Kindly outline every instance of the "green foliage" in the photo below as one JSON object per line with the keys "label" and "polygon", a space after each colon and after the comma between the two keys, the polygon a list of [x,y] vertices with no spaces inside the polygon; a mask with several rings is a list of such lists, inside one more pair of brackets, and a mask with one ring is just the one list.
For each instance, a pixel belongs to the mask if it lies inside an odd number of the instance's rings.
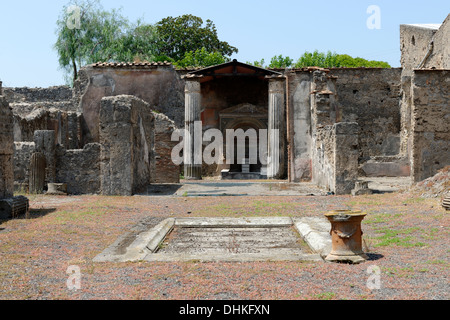
{"label": "green foliage", "polygon": [[194,52],[192,51],[187,52],[182,60],[174,63],[178,67],[206,67],[220,64],[228,62],[230,58],[224,57],[220,52],[208,52],[203,46],[203,48]]}
{"label": "green foliage", "polygon": [[265,64],[265,59],[261,59],[260,61],[256,61],[252,62],[247,61],[246,64],[255,66],[260,68],[264,68]]}
{"label": "green foliage", "polygon": [[[144,24],[139,20],[133,25],[116,10],[105,11],[98,0],[71,0],[64,8],[57,22],[57,40],[54,47],[58,54],[60,67],[64,70],[67,82],[72,82],[76,80],[78,71],[83,65],[99,62],[117,62],[166,61],[171,62],[178,66],[196,66],[205,67],[229,61],[229,57],[238,50],[227,43],[219,40],[216,28],[212,21],[207,20],[205,27],[201,18],[190,15],[184,15],[176,18],[168,17],[154,25]],[[70,28],[66,23],[73,17],[73,13],[66,10],[71,6],[78,6],[81,10],[80,27]]]}
{"label": "green foliage", "polygon": [[360,67],[368,67],[389,68],[391,67],[388,63],[380,61],[369,61],[365,59],[357,57],[358,58],[354,58],[346,54],[339,54],[333,53],[329,50],[327,53],[319,52],[317,50],[312,53],[306,52],[302,55],[294,65],[295,68],[299,68],[313,66],[326,68],[339,67],[345,67],[349,68]]}
{"label": "green foliage", "polygon": [[[106,11],[102,8],[98,0],[72,0],[69,4],[63,7],[63,11],[57,22],[57,40],[54,47],[58,54],[60,67],[68,74],[72,73],[74,81],[77,77],[77,71],[82,65],[100,61],[108,61],[120,58],[116,55],[123,47],[123,38],[126,33],[129,26],[128,20],[121,16],[119,10]],[[67,21],[73,16],[66,11],[71,5],[75,5],[81,9],[80,27],[72,28],[68,28]]]}
{"label": "green foliage", "polygon": [[206,25],[203,27],[203,20],[199,17],[191,15],[184,15],[179,17],[168,17],[156,23],[156,26],[159,38],[158,43],[158,55],[162,56],[166,56],[176,61],[184,60],[186,53],[192,52],[196,52],[204,47],[207,53],[220,53],[223,57],[228,57],[239,50],[226,42],[220,41],[217,34],[217,30],[214,24],[211,20],[206,20]]}
{"label": "green foliage", "polygon": [[281,55],[277,56],[274,56],[271,60],[270,65],[269,63],[269,68],[287,68],[291,67],[294,60],[288,57],[284,57]]}
{"label": "green foliage", "polygon": [[[130,28],[128,32],[122,37],[118,39],[116,51],[114,56],[114,60],[119,61],[133,62],[150,61],[155,61],[158,59],[155,55],[157,42],[158,40],[156,28],[151,25],[141,25],[139,20],[136,25]],[[167,58],[161,61],[169,61]]]}

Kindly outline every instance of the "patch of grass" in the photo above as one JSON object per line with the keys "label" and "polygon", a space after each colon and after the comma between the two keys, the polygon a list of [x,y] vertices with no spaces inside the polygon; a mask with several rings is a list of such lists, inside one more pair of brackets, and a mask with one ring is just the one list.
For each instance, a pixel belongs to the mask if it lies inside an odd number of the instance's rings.
{"label": "patch of grass", "polygon": [[447,261],[440,259],[437,259],[433,260],[429,260],[424,263],[435,265],[441,265],[445,266],[449,264]]}
{"label": "patch of grass", "polygon": [[326,292],[324,293],[318,294],[314,296],[315,299],[324,300],[331,300],[336,298],[336,294],[333,292]]}
{"label": "patch of grass", "polygon": [[374,245],[377,247],[394,245],[406,247],[420,247],[427,246],[427,244],[422,242],[417,242],[414,237],[410,236],[404,236],[409,235],[417,231],[422,230],[416,226],[411,228],[397,230],[386,228],[381,229],[376,232],[384,233],[384,235],[374,238],[380,241]]}
{"label": "patch of grass", "polygon": [[425,201],[427,199],[420,197],[415,197],[417,198],[412,198],[406,199],[406,200],[401,203],[403,204],[410,204],[421,203]]}
{"label": "patch of grass", "polygon": [[383,213],[381,214],[372,214],[368,215],[364,221],[365,224],[373,224],[389,222],[392,218],[392,216],[391,214],[387,214]]}

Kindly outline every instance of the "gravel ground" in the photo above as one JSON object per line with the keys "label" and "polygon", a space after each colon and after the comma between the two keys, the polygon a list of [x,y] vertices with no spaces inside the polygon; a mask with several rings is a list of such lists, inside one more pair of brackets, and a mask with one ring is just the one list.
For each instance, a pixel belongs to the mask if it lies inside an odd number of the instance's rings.
{"label": "gravel ground", "polygon": [[[248,300],[294,300],[365,299],[376,300],[421,299],[449,299],[449,214],[440,206],[439,199],[424,199],[408,193],[393,193],[354,197],[349,196],[291,197],[201,197],[197,198],[175,197],[113,197],[91,196],[67,197],[29,196],[31,206],[30,219],[19,219],[0,222],[0,299],[70,299],[101,300],[105,299],[218,300],[227,299]],[[368,213],[363,225],[365,246],[371,260],[359,265],[335,264],[319,262],[198,263],[194,261],[186,263],[93,263],[92,259],[122,235],[132,230],[143,230],[169,217],[320,216],[327,211],[340,208],[362,209]],[[66,283],[68,266],[79,266],[81,273],[81,290],[69,291]],[[367,283],[374,283],[367,269],[372,266],[379,267],[380,289],[369,289]]]}

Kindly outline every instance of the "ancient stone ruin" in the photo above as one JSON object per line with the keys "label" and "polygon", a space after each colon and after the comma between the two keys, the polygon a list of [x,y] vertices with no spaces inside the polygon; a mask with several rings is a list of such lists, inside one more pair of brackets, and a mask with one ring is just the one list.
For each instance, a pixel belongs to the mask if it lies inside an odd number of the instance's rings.
{"label": "ancient stone ruin", "polygon": [[13,146],[14,139],[13,132],[13,114],[6,99],[2,94],[2,84],[0,81],[0,219],[7,219],[16,217],[19,215],[27,212],[29,203],[27,198],[23,197],[24,196],[13,197],[14,191],[14,181],[13,158],[14,151]]}
{"label": "ancient stone ruin", "polygon": [[[223,179],[284,179],[290,182],[310,181],[334,194],[357,194],[369,192],[360,177],[410,177],[412,182],[423,181],[450,163],[449,140],[449,69],[448,40],[450,21],[449,17],[440,25],[401,25],[402,68],[315,68],[267,70],[235,61],[207,68],[177,70],[169,63],[96,63],[82,68],[73,89],[65,86],[41,89],[19,88],[4,88],[0,101],[1,112],[0,133],[0,198],[11,197],[15,189],[39,193],[47,192],[50,184],[64,184],[68,194],[132,195],[144,191],[149,183],[167,184],[179,183],[181,174],[187,179],[196,180],[211,176]],[[226,137],[227,130],[255,130],[258,145],[267,140],[266,152],[259,150],[257,162],[251,162],[251,147],[249,142],[240,142],[245,153],[232,159],[224,153],[216,156],[223,161],[213,164],[195,163],[196,151],[204,152],[208,144],[184,137],[182,156],[185,163],[175,164],[172,160],[173,150],[181,141],[173,138],[178,129],[186,129],[186,134],[194,136],[196,122],[202,124],[200,136],[212,128]],[[235,141],[224,139],[222,151]],[[278,133],[278,141],[270,140],[274,132]],[[278,165],[263,160],[276,158]]]}

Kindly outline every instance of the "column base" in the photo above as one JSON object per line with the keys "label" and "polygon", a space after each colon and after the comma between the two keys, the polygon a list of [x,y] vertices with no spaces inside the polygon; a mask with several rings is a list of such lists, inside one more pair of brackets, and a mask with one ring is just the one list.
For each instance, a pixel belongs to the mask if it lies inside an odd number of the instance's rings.
{"label": "column base", "polygon": [[201,166],[191,165],[186,165],[184,168],[184,172],[185,180],[202,180],[202,168]]}
{"label": "column base", "polygon": [[362,263],[366,262],[369,258],[366,254],[362,253],[363,254],[345,255],[341,255],[329,254],[325,259],[325,261],[332,262],[338,262],[356,264]]}

